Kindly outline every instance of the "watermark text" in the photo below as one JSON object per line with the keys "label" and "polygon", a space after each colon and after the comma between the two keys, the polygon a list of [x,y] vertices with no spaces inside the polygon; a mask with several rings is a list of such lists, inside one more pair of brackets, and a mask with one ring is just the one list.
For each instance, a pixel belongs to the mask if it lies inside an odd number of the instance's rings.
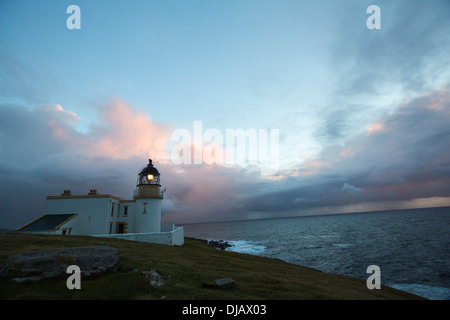
{"label": "watermark text", "polygon": [[279,166],[279,129],[226,129],[225,134],[219,129],[211,128],[203,131],[203,125],[202,121],[194,121],[193,133],[186,129],[178,129],[174,130],[171,136],[171,141],[175,144],[171,150],[171,159],[174,164],[212,164],[235,165],[245,166],[248,165],[254,165],[260,168],[261,175],[271,175],[277,173]]}

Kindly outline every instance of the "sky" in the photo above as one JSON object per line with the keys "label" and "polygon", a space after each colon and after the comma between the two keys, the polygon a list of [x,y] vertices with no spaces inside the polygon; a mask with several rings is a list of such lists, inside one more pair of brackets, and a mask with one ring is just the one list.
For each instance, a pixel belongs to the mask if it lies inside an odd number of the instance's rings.
{"label": "sky", "polygon": [[[401,0],[341,1],[266,0],[76,1],[50,0],[42,1],[0,0],[0,228],[16,228],[43,214],[46,195],[58,195],[68,188],[75,194],[87,194],[90,189],[128,199],[132,198],[138,173],[150,157],[161,174],[161,184],[166,190],[163,206],[163,220],[185,223],[270,218],[304,215],[368,211],[450,205],[450,1]],[[271,170],[267,171],[260,152],[256,163],[223,162],[231,153],[220,138],[225,138],[228,130],[251,130],[262,141],[261,129],[268,132]],[[66,10],[72,4],[79,6],[80,29],[69,29],[66,23],[74,21],[74,12]],[[190,140],[173,138],[180,131],[190,133]],[[372,18],[380,22],[380,29],[368,28]],[[380,14],[376,17],[367,8],[377,4]],[[199,122],[202,128],[200,140],[194,138]],[[176,156],[188,156],[191,161],[177,162]]]}

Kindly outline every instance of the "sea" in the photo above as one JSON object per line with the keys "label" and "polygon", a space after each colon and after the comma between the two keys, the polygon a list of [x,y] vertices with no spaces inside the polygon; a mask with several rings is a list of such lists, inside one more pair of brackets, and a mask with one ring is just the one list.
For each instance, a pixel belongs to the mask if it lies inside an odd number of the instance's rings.
{"label": "sea", "polygon": [[366,279],[371,275],[366,268],[374,264],[380,268],[381,284],[412,293],[433,300],[450,300],[450,251],[449,247],[450,215],[450,207],[435,208],[326,215],[305,216],[270,219],[225,222],[190,224],[183,225],[186,237],[209,240],[223,240],[233,245],[226,250],[280,259],[290,263],[330,273],[341,274]]}

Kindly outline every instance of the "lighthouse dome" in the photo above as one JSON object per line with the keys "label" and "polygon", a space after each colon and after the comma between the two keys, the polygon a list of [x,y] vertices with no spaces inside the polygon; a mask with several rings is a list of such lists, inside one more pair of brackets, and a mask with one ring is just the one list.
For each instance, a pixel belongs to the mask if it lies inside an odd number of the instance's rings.
{"label": "lighthouse dome", "polygon": [[149,164],[141,170],[139,174],[147,174],[160,175],[158,170],[153,166],[152,161],[153,160],[149,159]]}
{"label": "lighthouse dome", "polygon": [[160,181],[160,174],[158,170],[154,167],[151,159],[149,159],[149,161],[148,165],[141,170],[138,175],[138,181],[137,185],[150,184],[154,184],[159,185]]}

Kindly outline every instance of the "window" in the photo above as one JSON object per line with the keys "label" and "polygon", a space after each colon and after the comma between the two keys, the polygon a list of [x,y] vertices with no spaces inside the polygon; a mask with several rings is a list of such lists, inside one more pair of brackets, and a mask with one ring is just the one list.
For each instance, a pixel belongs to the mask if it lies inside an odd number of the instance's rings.
{"label": "window", "polygon": [[117,222],[117,228],[116,233],[121,234],[126,233],[126,223],[124,222]]}
{"label": "window", "polygon": [[114,207],[115,203],[112,203],[111,213],[111,217],[113,217],[114,213]]}
{"label": "window", "polygon": [[124,206],[124,211],[123,215],[126,216],[128,215],[128,206],[126,206],[128,205]]}
{"label": "window", "polygon": [[70,235],[71,229],[73,228],[63,228],[62,231],[62,235]]}

